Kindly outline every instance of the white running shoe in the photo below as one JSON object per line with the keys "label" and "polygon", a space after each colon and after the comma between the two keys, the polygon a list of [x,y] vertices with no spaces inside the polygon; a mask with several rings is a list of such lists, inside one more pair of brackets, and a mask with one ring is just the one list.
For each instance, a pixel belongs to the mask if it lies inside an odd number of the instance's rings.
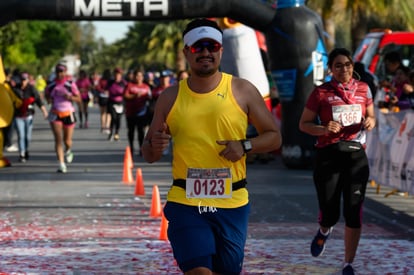
{"label": "white running shoe", "polygon": [[67,173],[67,168],[65,164],[63,163],[61,164],[60,164],[58,169],[57,172],[60,173]]}
{"label": "white running shoe", "polygon": [[69,151],[66,151],[65,156],[67,164],[68,163],[72,163],[74,155],[72,151],[71,150],[67,150]]}
{"label": "white running shoe", "polygon": [[9,146],[4,149],[8,152],[17,152],[19,150],[16,144],[13,144]]}

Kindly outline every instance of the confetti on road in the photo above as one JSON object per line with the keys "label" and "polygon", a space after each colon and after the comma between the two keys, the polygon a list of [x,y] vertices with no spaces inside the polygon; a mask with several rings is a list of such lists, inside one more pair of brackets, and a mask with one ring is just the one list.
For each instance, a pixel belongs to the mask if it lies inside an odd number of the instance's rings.
{"label": "confetti on road", "polygon": [[[1,216],[0,235],[0,274],[80,274],[181,274],[173,258],[169,242],[158,240],[161,219],[149,219],[126,225],[110,225],[97,221],[93,224],[73,225],[75,218],[66,217],[67,226],[62,222],[58,225],[45,225],[29,223],[16,226],[6,221],[15,218],[13,214],[3,212]],[[251,224],[249,230],[253,236],[261,236],[261,239],[250,237],[247,242],[243,274],[339,274],[343,251],[342,231],[338,230],[329,242],[324,255],[319,258],[312,258],[309,253],[309,242],[314,230],[314,225],[296,225],[301,229],[290,235],[286,234],[297,226],[293,224]],[[371,227],[371,233],[367,235],[370,239],[362,238],[355,267],[361,274],[414,274],[414,247],[412,242],[403,240],[374,238],[376,232]],[[46,219],[50,221],[59,218],[57,214]],[[40,212],[34,212],[38,218]]]}

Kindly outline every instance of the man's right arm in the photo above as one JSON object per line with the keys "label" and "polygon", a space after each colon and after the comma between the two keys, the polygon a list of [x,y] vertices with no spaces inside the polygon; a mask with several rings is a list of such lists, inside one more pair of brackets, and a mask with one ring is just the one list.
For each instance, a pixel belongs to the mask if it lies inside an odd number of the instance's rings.
{"label": "man's right arm", "polygon": [[148,133],[144,141],[142,150],[143,156],[146,161],[150,163],[157,161],[161,158],[163,152],[168,148],[171,137],[167,132],[167,124],[164,122],[162,126],[157,130]]}
{"label": "man's right arm", "polygon": [[174,87],[168,88],[162,93],[158,99],[156,103],[153,119],[146,135],[144,141],[142,148],[142,153],[145,160],[150,163],[157,161],[162,157],[162,153],[167,149],[170,143],[171,136],[169,132],[168,126],[166,122],[166,118],[175,100],[177,92],[177,87],[173,86]]}

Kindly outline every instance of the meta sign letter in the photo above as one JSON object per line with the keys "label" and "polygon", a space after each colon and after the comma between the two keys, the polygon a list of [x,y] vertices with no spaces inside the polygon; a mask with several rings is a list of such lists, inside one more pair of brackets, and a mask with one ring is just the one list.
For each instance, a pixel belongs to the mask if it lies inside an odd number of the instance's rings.
{"label": "meta sign letter", "polygon": [[[139,16],[138,11],[142,11],[142,15],[147,17],[154,13],[160,14],[164,16],[168,15],[168,0],[89,0],[91,1],[83,0],[75,0],[74,2],[75,8],[74,6],[75,17],[118,17],[129,16],[134,17]],[[124,14],[123,4],[128,5],[129,7],[129,14]]]}

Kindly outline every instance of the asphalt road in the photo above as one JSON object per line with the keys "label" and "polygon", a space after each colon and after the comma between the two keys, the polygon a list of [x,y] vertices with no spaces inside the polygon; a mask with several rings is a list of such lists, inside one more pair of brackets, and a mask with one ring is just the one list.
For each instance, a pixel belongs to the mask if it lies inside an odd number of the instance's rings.
{"label": "asphalt road", "polygon": [[[171,181],[170,156],[165,156],[159,163],[147,164],[138,155],[134,155],[133,182],[129,184],[122,183],[125,152],[127,146],[125,120],[122,121],[121,140],[117,142],[110,141],[99,131],[98,110],[95,106],[90,109],[90,129],[75,129],[73,151],[75,155],[73,163],[68,165],[68,174],[55,173],[58,166],[53,148],[53,138],[47,122],[38,115],[35,121],[29,161],[25,163],[18,163],[18,153],[4,153],[12,162],[12,167],[0,169],[0,274],[180,274],[167,241],[160,238],[162,221],[161,217],[152,217],[148,214],[152,204],[154,185],[159,189],[161,202],[163,204]],[[248,185],[252,207],[244,268],[243,274],[339,274],[343,257],[343,221],[336,226],[323,256],[316,258],[310,257],[309,244],[316,231],[317,204],[311,170],[289,170],[283,164],[279,156],[275,155],[273,160],[266,164],[256,163],[248,165]],[[382,185],[379,194],[376,188],[369,185],[364,210],[364,222],[363,233],[355,263],[357,274],[414,274],[414,201],[412,196],[407,197],[396,195],[384,196],[390,189]],[[136,172],[139,168],[142,172],[146,195],[135,195]]]}

